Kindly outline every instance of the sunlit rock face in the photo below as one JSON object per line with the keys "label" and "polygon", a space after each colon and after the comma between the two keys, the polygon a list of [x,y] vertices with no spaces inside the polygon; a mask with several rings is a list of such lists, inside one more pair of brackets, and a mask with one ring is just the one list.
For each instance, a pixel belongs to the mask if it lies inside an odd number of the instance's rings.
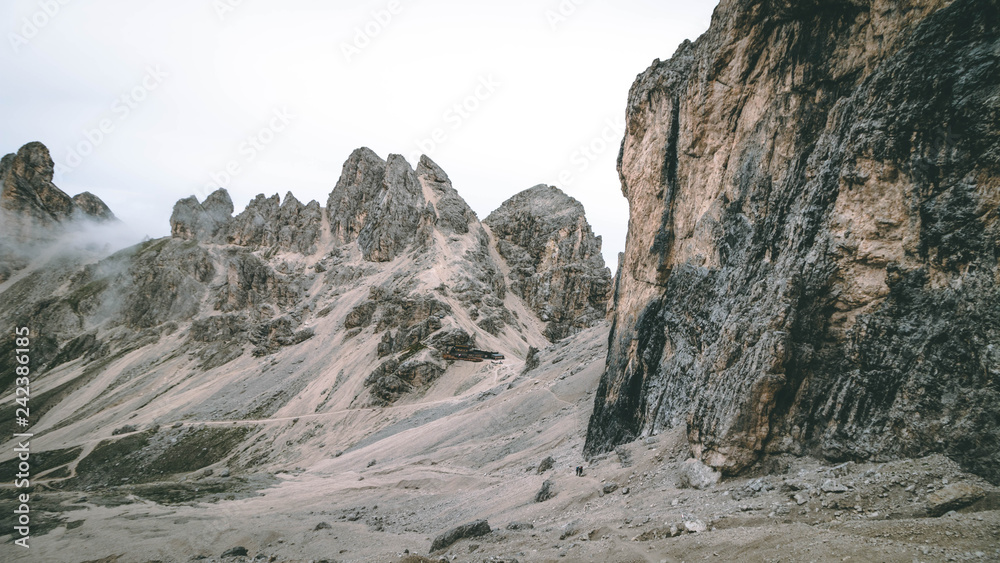
{"label": "sunlit rock face", "polygon": [[1000,292],[998,286],[1000,172],[1000,61],[996,56],[1000,17],[996,4],[971,1],[776,1],[722,0],[707,34],[640,74],[631,90],[619,170],[631,213],[626,249],[616,283],[610,352],[588,431],[587,451],[591,456],[634,438],[682,425],[698,458],[728,473],[737,473],[771,452],[813,453],[831,459],[880,459],[943,452],[994,482],[1000,481]]}
{"label": "sunlit rock face", "polygon": [[10,237],[21,242],[50,239],[58,235],[60,231],[57,226],[68,221],[86,219],[97,221],[114,220],[114,215],[105,203],[87,191],[72,198],[53,184],[54,163],[47,148],[42,143],[33,142],[25,145],[16,153],[9,154],[0,159],[0,208],[2,215],[0,226],[5,237]]}
{"label": "sunlit rock face", "polygon": [[15,272],[24,268],[31,257],[66,235],[68,228],[116,221],[115,216],[102,200],[87,191],[71,197],[53,184],[54,163],[47,148],[42,143],[32,142],[21,147],[17,153],[9,154],[0,159],[0,283],[7,280]]}

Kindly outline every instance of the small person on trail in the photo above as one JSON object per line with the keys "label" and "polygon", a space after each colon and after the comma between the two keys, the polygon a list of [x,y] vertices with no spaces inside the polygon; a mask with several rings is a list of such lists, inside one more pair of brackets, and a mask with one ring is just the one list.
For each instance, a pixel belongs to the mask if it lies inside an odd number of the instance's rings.
{"label": "small person on trail", "polygon": [[576,469],[576,476],[583,476],[583,466],[577,466]]}

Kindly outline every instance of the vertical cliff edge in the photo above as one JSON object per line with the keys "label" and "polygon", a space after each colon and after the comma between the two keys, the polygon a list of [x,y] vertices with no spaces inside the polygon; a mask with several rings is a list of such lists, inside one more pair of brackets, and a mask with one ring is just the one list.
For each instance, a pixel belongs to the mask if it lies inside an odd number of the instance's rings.
{"label": "vertical cliff edge", "polygon": [[770,453],[814,454],[829,459],[887,459],[941,452],[995,483],[1000,482],[1000,173],[1000,7],[995,0],[910,0],[902,3],[877,0],[722,0],[708,32],[694,43],[685,42],[668,62],[656,62],[638,77],[630,93],[619,171],[631,213],[626,250],[614,288],[614,317],[608,358],[588,430],[586,453],[593,456],[632,439],[682,425],[697,458],[728,473],[738,473]]}

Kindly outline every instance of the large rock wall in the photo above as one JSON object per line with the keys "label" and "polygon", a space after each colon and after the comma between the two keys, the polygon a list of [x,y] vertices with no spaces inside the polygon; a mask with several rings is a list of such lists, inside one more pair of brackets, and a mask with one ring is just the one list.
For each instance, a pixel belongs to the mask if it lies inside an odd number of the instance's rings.
{"label": "large rock wall", "polygon": [[615,313],[606,371],[598,391],[585,449],[591,456],[630,439],[684,424],[695,454],[711,465],[734,474],[770,452],[814,453],[833,459],[876,459],[944,452],[993,481],[1000,482],[1000,224],[1000,97],[1000,9],[997,1],[891,0],[722,0],[707,34],[641,74],[631,90],[619,167],[623,192],[630,204],[629,235],[614,295]]}
{"label": "large rock wall", "polygon": [[546,336],[554,341],[576,333],[604,319],[611,286],[611,275],[601,256],[601,238],[593,234],[580,203],[553,186],[540,185],[519,193],[506,201],[484,220],[497,239],[497,250],[510,266],[509,278],[511,291],[524,299],[546,324]]}
{"label": "large rock wall", "polygon": [[34,142],[25,145],[16,153],[9,154],[0,159],[0,225],[3,236],[23,243],[51,240],[62,231],[56,227],[72,220],[88,219],[98,222],[114,220],[114,215],[105,203],[88,191],[71,197],[53,184],[54,163],[47,148],[42,143]]}

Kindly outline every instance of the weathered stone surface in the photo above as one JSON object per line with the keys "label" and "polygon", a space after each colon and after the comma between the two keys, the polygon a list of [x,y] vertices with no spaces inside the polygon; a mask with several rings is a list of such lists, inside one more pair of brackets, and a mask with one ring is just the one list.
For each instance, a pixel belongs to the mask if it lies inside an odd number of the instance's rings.
{"label": "weathered stone surface", "polygon": [[556,460],[552,456],[548,456],[540,463],[536,471],[538,474],[542,474],[550,470],[554,467]]}
{"label": "weathered stone surface", "polygon": [[554,489],[554,483],[550,480],[546,479],[543,483],[540,489],[536,494],[533,501],[537,503],[543,502],[555,497],[556,493]]}
{"label": "weathered stone surface", "polygon": [[72,201],[78,211],[85,217],[98,221],[111,221],[117,219],[110,208],[99,198],[95,195],[89,192],[84,192],[73,197]]}
{"label": "weathered stone surface", "polygon": [[768,452],[812,453],[832,458],[888,458],[944,452],[967,468],[1000,483],[1000,348],[1000,294],[998,284],[1000,178],[999,61],[995,55],[1000,18],[997,2],[922,0],[900,7],[884,0],[817,2],[725,0],[718,7],[710,30],[695,43],[684,43],[670,61],[654,63],[632,86],[619,165],[622,187],[630,205],[629,234],[615,293],[615,314],[606,371],[598,389],[585,450],[590,455],[671,426],[685,425],[694,453],[707,464],[729,473],[739,472]]}
{"label": "weathered stone surface", "polygon": [[175,238],[205,242],[226,243],[227,230],[232,219],[233,203],[228,193],[225,189],[220,188],[208,196],[203,203],[199,203],[196,197],[192,196],[178,201],[175,205],[170,220],[171,234]]}
{"label": "weathered stone surface", "polygon": [[449,547],[458,541],[469,538],[484,536],[491,533],[491,528],[487,520],[477,520],[477,521],[457,527],[442,534],[436,537],[432,543],[430,549],[432,553]]}
{"label": "weathered stone surface", "polygon": [[436,218],[432,206],[428,205],[416,173],[401,155],[390,155],[388,161],[384,161],[368,148],[355,150],[343,167],[342,174],[328,200],[327,210],[334,239],[342,245],[356,241],[365,260],[376,262],[390,262],[413,244],[426,244]]}
{"label": "weathered stone surface", "polygon": [[[0,163],[0,181],[3,185],[0,194],[0,207],[23,221],[23,228],[44,227],[70,219],[75,208],[72,198],[53,184],[54,164],[48,150],[42,143],[32,142],[21,147],[17,153],[4,156]],[[23,236],[29,233],[12,231]]]}
{"label": "weathered stone surface", "polygon": [[721,475],[716,471],[695,459],[689,459],[682,464],[680,470],[680,483],[682,487],[698,489],[706,489],[711,487],[719,482]]}
{"label": "weathered stone surface", "polygon": [[259,307],[264,304],[271,303],[291,307],[301,295],[301,290],[293,281],[275,271],[270,264],[248,250],[234,248],[228,250],[225,274],[226,283],[217,290],[215,308],[223,312],[242,310]]}
{"label": "weathered stone surface", "polygon": [[207,252],[201,247],[169,239],[162,239],[141,245],[127,263],[128,273],[122,281],[122,289],[126,294],[122,312],[126,326],[138,329],[154,327],[169,321],[193,319],[201,310],[202,300],[208,289],[206,285],[215,275],[216,269]]}
{"label": "weathered stone surface", "polygon": [[261,194],[251,201],[245,210],[234,218],[228,225],[226,239],[231,244],[254,248],[267,247],[307,254],[313,254],[317,249],[317,242],[321,234],[322,212],[318,202],[312,201],[307,205],[303,205],[289,192],[282,203],[277,194],[269,198]]}
{"label": "weathered stone surface", "polygon": [[65,228],[75,221],[90,220],[98,223],[117,220],[105,202],[87,191],[72,198],[53,184],[54,163],[47,148],[42,143],[32,142],[21,147],[17,153],[5,155],[0,161],[0,281],[6,280],[9,275],[25,266],[25,257],[31,257],[34,248],[53,242],[65,233]]}
{"label": "weathered stone surface", "polygon": [[457,267],[450,280],[451,285],[449,291],[461,302],[471,318],[484,330],[495,335],[499,334],[505,325],[516,323],[514,316],[504,305],[507,289],[507,285],[499,266],[493,259],[490,253],[490,238],[482,225],[477,223],[473,228],[476,238],[476,244],[464,253],[463,260]]}
{"label": "weathered stone surface", "polygon": [[447,174],[435,163],[425,155],[420,158],[416,171],[417,177],[421,185],[430,192],[435,213],[437,228],[444,233],[467,234],[470,230],[470,225],[478,223],[476,215],[454,188]]}
{"label": "weathered stone surface", "polygon": [[611,286],[611,273],[605,266],[601,252],[601,238],[594,235],[586,220],[583,205],[553,186],[539,185],[516,195],[505,202],[484,220],[497,239],[497,249],[510,265],[510,289],[521,297],[547,322],[546,335],[552,340],[557,340],[586,328],[605,318],[607,302]]}
{"label": "weathered stone surface", "polygon": [[371,322],[374,315],[377,309],[377,302],[368,300],[362,303],[349,312],[344,321],[344,327],[349,329],[368,326]]}
{"label": "weathered stone surface", "polygon": [[963,508],[983,498],[986,493],[981,487],[967,483],[953,483],[928,495],[926,500],[928,513],[932,516],[940,516],[950,511]]}
{"label": "weathered stone surface", "polygon": [[373,371],[366,380],[365,384],[369,389],[374,402],[381,405],[388,405],[395,401],[403,395],[426,388],[438,378],[444,371],[444,367],[424,353],[413,358],[402,361],[394,358],[386,361]]}

